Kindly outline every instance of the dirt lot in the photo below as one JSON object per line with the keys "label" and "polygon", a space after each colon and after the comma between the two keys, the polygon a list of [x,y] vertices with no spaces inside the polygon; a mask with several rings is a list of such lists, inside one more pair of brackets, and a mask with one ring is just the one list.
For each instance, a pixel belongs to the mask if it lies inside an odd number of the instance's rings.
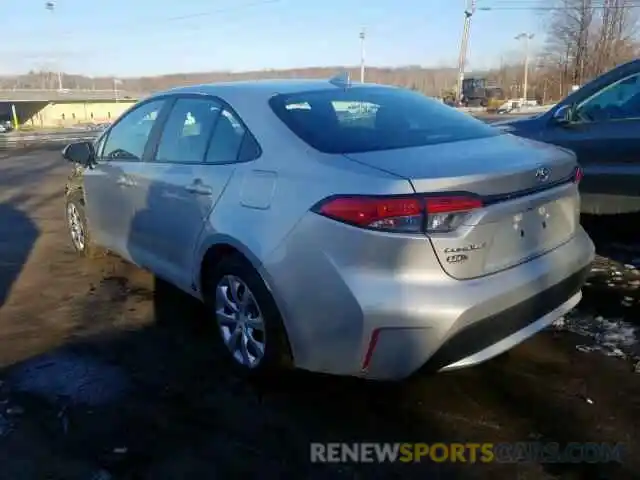
{"label": "dirt lot", "polygon": [[[637,427],[640,414],[640,374],[634,372],[630,361],[575,349],[586,340],[575,334],[556,331],[541,334],[504,357],[473,369],[431,377],[421,375],[399,384],[378,384],[292,372],[264,382],[243,382],[218,367],[218,355],[211,347],[212,330],[198,305],[146,273],[113,257],[91,262],[77,257],[70,248],[63,219],[62,189],[68,169],[55,151],[6,156],[0,152],[0,380],[0,479],[127,479],[282,478],[600,478],[640,478],[640,440]],[[475,465],[448,464],[314,465],[309,462],[309,443],[331,441],[450,442],[457,441],[624,442],[626,460],[621,464],[542,464],[538,463]],[[635,305],[619,311],[620,290],[604,281],[605,290],[587,291],[584,308],[602,314],[639,318]],[[632,289],[623,296],[635,296]]]}

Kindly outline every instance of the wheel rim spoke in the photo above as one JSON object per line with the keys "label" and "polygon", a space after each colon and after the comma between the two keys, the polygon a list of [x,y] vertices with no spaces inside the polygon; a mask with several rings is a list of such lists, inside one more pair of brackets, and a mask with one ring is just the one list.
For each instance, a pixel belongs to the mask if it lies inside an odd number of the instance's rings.
{"label": "wheel rim spoke", "polygon": [[245,329],[244,331],[243,329],[239,347],[242,359],[242,362],[246,365],[251,365],[255,360],[248,351],[248,347],[249,337]]}
{"label": "wheel rim spoke", "polygon": [[224,309],[217,309],[216,316],[221,326],[226,326],[233,330],[238,323],[235,317],[235,315],[225,312]]}
{"label": "wheel rim spoke", "polygon": [[81,219],[78,211],[75,205],[71,203],[68,207],[68,214],[67,212],[68,219],[69,229],[72,241],[75,247],[79,250],[84,250],[84,231]]}
{"label": "wheel rim spoke", "polygon": [[240,328],[235,328],[230,335],[227,340],[227,346],[233,351],[237,350],[237,349],[239,345],[242,334],[242,332]]}
{"label": "wheel rim spoke", "polygon": [[230,297],[230,291],[231,287],[228,283],[220,285],[219,286],[216,291],[216,302],[219,306],[221,301],[222,305],[222,309],[226,308],[232,312],[238,312],[238,308],[237,306]]}
{"label": "wheel rim spoke", "polygon": [[241,289],[241,283],[237,280],[233,278],[229,280],[231,299],[234,304],[239,311],[241,304],[240,294],[239,290]]}
{"label": "wheel rim spoke", "polygon": [[248,345],[252,348],[255,353],[255,357],[259,359],[261,359],[264,354],[264,345],[261,343],[255,340],[251,334],[247,334]]}
{"label": "wheel rim spoke", "polygon": [[252,329],[264,332],[264,324],[262,320],[263,319],[250,318],[248,317],[245,323],[246,325]]}

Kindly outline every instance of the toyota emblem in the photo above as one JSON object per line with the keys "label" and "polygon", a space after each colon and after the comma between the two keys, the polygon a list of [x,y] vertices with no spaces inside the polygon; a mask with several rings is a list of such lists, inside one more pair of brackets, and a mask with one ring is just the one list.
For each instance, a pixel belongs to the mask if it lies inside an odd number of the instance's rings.
{"label": "toyota emblem", "polygon": [[542,167],[538,168],[535,174],[535,175],[539,182],[545,182],[549,179],[550,175],[550,169],[546,167]]}

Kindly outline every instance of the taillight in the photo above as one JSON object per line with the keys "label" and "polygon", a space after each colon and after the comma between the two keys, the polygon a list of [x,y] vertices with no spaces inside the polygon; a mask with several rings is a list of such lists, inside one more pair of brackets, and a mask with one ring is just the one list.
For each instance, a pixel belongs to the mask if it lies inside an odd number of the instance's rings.
{"label": "taillight", "polygon": [[428,197],[425,199],[426,209],[426,232],[446,232],[454,230],[464,221],[470,211],[482,207],[482,202],[479,198],[460,196],[446,196],[442,197]]}
{"label": "taillight", "polygon": [[423,211],[422,203],[419,198],[411,197],[336,197],[320,205],[317,211],[321,214],[333,219],[361,227],[404,232],[418,232],[422,229]]}
{"label": "taillight", "polygon": [[471,210],[482,207],[482,201],[476,197],[455,195],[456,196],[397,196],[381,197],[351,196],[331,197],[314,208],[315,212],[338,221],[360,227],[386,231],[410,233],[430,232],[448,232],[458,227]]}
{"label": "taillight", "polygon": [[578,165],[575,169],[574,173],[574,177],[573,179],[574,183],[579,184],[583,178],[584,174],[583,173],[583,169],[579,166]]}

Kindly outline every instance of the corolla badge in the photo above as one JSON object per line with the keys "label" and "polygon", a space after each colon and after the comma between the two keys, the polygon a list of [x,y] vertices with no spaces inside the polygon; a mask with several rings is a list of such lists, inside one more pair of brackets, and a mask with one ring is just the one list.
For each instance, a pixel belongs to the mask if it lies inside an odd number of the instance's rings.
{"label": "corolla badge", "polygon": [[539,182],[545,182],[549,179],[550,175],[550,169],[546,167],[541,167],[536,170],[535,176]]}

